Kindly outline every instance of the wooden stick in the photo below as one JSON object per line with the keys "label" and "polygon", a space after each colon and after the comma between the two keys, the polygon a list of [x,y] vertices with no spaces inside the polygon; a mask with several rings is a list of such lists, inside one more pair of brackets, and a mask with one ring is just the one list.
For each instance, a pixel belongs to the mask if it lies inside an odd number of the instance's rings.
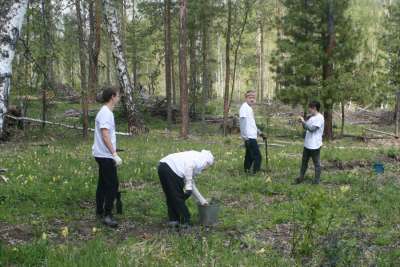
{"label": "wooden stick", "polygon": [[[78,126],[73,125],[69,125],[62,123],[55,122],[45,121],[38,119],[31,118],[27,117],[17,117],[10,115],[7,114],[6,117],[16,120],[21,121],[19,120],[26,121],[27,121],[39,123],[43,123],[51,125],[59,126],[71,129],[82,130],[83,130],[83,128]],[[132,136],[131,134],[122,132],[116,132],[116,135],[128,136]],[[87,129],[92,132],[96,131],[92,128]]]}
{"label": "wooden stick", "polygon": [[373,129],[367,128],[364,129],[367,131],[369,131],[382,134],[390,136],[397,138],[399,138],[396,134],[385,132]]}

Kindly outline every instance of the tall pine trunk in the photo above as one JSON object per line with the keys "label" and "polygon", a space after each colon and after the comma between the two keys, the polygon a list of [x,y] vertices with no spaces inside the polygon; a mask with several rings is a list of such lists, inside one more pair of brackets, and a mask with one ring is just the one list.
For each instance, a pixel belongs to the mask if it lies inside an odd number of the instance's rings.
{"label": "tall pine trunk", "polygon": [[208,3],[208,0],[204,0],[203,2],[202,11],[202,15],[204,19],[204,21],[202,21],[202,49],[201,47],[202,53],[202,101],[201,118],[204,123],[205,121],[205,116],[208,97],[209,88],[208,77],[209,73],[208,66],[208,21],[206,14],[207,14]]}
{"label": "tall pine trunk", "polygon": [[88,84],[89,98],[90,102],[94,102],[96,98],[98,82],[98,62],[100,50],[101,30],[101,4],[100,0],[90,0],[89,5],[89,25],[90,29],[89,38],[88,50],[89,58],[89,75]]}
{"label": "tall pine trunk", "polygon": [[82,118],[83,128],[83,137],[86,138],[88,137],[88,96],[86,66],[85,52],[84,33],[83,27],[84,23],[82,17],[80,0],[75,0],[75,6],[77,15],[78,29],[79,54],[80,62],[80,70],[81,92]]}
{"label": "tall pine trunk", "polygon": [[179,66],[180,74],[179,72],[180,82],[180,104],[182,124],[181,125],[181,137],[187,138],[188,134],[189,120],[188,95],[187,76],[187,64],[186,60],[187,46],[187,0],[180,0],[180,28],[179,37],[180,41],[179,56]]}
{"label": "tall pine trunk", "polygon": [[[323,65],[323,79],[325,83],[325,87],[328,84],[333,74],[333,66],[332,59],[333,51],[336,45],[335,26],[333,11],[333,5],[332,0],[328,0],[327,17],[327,29],[328,29],[326,37],[325,54],[326,52],[326,60]],[[329,140],[333,140],[333,104],[331,99],[327,99],[329,100],[325,100],[324,107],[324,117],[325,121],[324,134],[325,139]]]}
{"label": "tall pine trunk", "polygon": [[172,121],[171,95],[171,88],[172,84],[171,77],[172,79],[171,60],[171,49],[172,51],[171,42],[171,15],[170,11],[171,7],[171,0],[164,0],[164,25],[165,41],[164,45],[165,49],[165,87],[166,91],[167,113],[167,118],[168,126],[171,127]]}
{"label": "tall pine trunk", "polygon": [[3,51],[0,55],[0,137],[1,139],[5,138],[4,120],[8,105],[8,98],[11,90],[12,64],[15,54],[16,44],[19,38],[22,25],[27,10],[28,0],[21,0],[19,1],[8,1],[2,4],[0,7],[1,14],[7,14],[4,16],[0,17],[0,51]]}
{"label": "tall pine trunk", "polygon": [[223,128],[223,134],[226,135],[227,133],[227,122],[229,110],[229,101],[230,69],[230,61],[231,39],[231,31],[232,9],[232,5],[231,0],[228,0],[228,19],[227,23],[226,42],[226,50],[225,62],[226,60],[225,67],[225,73],[226,71],[225,78],[224,100]]}
{"label": "tall pine trunk", "polygon": [[135,92],[135,97],[139,97],[138,93],[134,91],[128,72],[126,61],[124,56],[124,52],[121,39],[119,32],[118,18],[116,9],[112,0],[103,0],[103,9],[104,13],[103,16],[105,23],[107,26],[108,33],[111,40],[111,45],[114,59],[116,66],[116,70],[118,75],[118,79],[122,92],[124,98],[125,108],[127,112],[128,118],[128,129],[129,133],[134,134],[138,134],[144,131],[145,127],[135,101],[134,94]]}

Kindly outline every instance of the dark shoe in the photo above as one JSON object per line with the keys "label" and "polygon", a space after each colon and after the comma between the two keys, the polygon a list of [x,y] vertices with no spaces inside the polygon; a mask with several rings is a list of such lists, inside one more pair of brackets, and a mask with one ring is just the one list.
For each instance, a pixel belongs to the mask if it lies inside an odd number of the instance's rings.
{"label": "dark shoe", "polygon": [[301,177],[297,177],[293,183],[295,185],[302,183],[304,180],[305,179]]}
{"label": "dark shoe", "polygon": [[117,221],[111,216],[113,215],[109,215],[105,216],[103,220],[103,224],[112,228],[116,228],[118,225]]}
{"label": "dark shoe", "polygon": [[168,229],[169,228],[178,228],[179,226],[179,222],[177,221],[171,221],[167,222]]}
{"label": "dark shoe", "polygon": [[320,179],[314,179],[312,183],[315,185],[318,185],[320,183]]}

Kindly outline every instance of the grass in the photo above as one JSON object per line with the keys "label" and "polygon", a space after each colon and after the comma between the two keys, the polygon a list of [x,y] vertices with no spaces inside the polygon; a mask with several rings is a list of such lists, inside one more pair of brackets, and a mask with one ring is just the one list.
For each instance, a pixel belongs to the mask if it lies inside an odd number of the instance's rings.
{"label": "grass", "polygon": [[[302,146],[301,129],[281,125],[262,117],[258,120],[268,123],[272,143],[290,141],[283,147],[270,147],[271,173],[249,176],[242,172],[243,152],[240,139],[235,135],[225,138],[218,135],[218,126],[205,132],[202,124],[193,124],[194,136],[187,140],[177,139],[177,131],[164,132],[165,124],[162,120],[151,120],[149,135],[132,138],[118,137],[118,145],[126,150],[120,154],[124,161],[118,172],[123,192],[124,214],[118,217],[121,227],[117,230],[106,229],[94,219],[94,198],[97,179],[97,166],[91,155],[92,140],[83,141],[77,131],[52,127],[42,130],[32,127],[22,134],[23,138],[1,145],[0,167],[9,169],[6,175],[10,182],[0,184],[0,266],[294,266],[396,266],[400,260],[399,232],[400,210],[400,196],[399,163],[388,159],[400,154],[397,148],[376,146],[369,149],[362,143],[344,139],[327,144],[322,151],[322,162],[326,166],[339,159],[344,162],[365,161],[368,166],[342,169],[329,168],[323,171],[322,184],[316,187],[307,182],[297,186],[291,185],[299,170]],[[191,149],[210,149],[216,157],[216,164],[197,178],[200,191],[208,198],[217,197],[222,203],[219,225],[213,228],[195,227],[190,233],[179,233],[168,231],[163,224],[166,220],[166,206],[156,172],[157,161],[165,155]],[[385,174],[377,177],[372,171],[372,161],[385,159]],[[197,215],[196,203],[192,199],[188,202],[195,223]],[[286,134],[289,138],[277,137]],[[125,126],[121,122],[119,129]]]}

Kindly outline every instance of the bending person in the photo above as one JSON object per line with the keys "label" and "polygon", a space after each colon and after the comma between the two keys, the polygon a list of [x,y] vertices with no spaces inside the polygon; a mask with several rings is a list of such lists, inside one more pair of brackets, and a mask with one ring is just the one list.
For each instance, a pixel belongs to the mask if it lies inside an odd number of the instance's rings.
{"label": "bending person", "polygon": [[213,164],[214,158],[210,151],[202,150],[201,152],[195,151],[189,151],[171,154],[161,159],[158,168],[158,172],[163,191],[165,193],[168,210],[169,221],[168,225],[172,227],[176,227],[180,225],[186,227],[190,225],[190,213],[185,203],[185,202],[192,194],[200,205],[208,205],[207,201],[200,193],[195,184],[194,177]]}

